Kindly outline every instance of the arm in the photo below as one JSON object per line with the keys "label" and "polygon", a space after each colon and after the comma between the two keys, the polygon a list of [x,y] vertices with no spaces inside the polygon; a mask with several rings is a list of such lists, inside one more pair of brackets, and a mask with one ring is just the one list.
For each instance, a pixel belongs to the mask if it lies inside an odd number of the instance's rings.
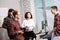
{"label": "arm", "polygon": [[26,28],[25,25],[25,19],[22,24],[22,29],[25,33]]}
{"label": "arm", "polygon": [[17,32],[14,30],[16,29],[12,23],[11,26],[11,31],[10,31],[12,35],[15,35]]}
{"label": "arm", "polygon": [[25,21],[23,21],[22,26],[22,28],[25,28]]}
{"label": "arm", "polygon": [[55,23],[57,23],[56,19],[60,19],[55,17],[54,20],[54,24],[53,29],[49,32],[47,33],[50,34],[55,31],[57,24]]}
{"label": "arm", "polygon": [[5,17],[4,19],[4,23],[3,21],[2,27],[7,29],[7,21]]}
{"label": "arm", "polygon": [[55,27],[49,32],[47,33],[49,34],[53,33],[56,29],[56,27]]}
{"label": "arm", "polygon": [[60,18],[60,15],[59,15],[55,17],[54,20],[54,27],[48,34],[53,32],[56,31],[56,27],[58,23],[59,25],[60,20],[59,22]]}

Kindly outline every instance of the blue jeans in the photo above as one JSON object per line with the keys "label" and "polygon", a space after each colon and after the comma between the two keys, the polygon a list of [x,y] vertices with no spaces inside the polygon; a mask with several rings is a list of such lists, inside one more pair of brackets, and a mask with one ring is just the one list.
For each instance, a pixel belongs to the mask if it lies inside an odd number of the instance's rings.
{"label": "blue jeans", "polygon": [[51,38],[55,36],[53,33],[51,34],[46,35],[42,38],[45,39],[51,40]]}

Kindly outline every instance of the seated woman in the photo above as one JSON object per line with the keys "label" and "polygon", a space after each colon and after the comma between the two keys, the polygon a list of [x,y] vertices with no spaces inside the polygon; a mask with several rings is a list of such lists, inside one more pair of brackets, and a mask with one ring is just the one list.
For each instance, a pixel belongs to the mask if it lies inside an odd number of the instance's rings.
{"label": "seated woman", "polygon": [[11,26],[10,35],[13,35],[14,36],[14,40],[24,40],[23,33],[23,32],[20,25],[18,19],[19,21],[19,15],[17,11],[14,11],[13,14],[14,17],[12,21],[11,22]]}
{"label": "seated woman", "polygon": [[25,20],[23,21],[22,28],[25,28],[24,32],[25,30],[24,34],[25,40],[33,39],[32,40],[34,39],[32,38],[36,38],[36,36],[34,32],[33,31],[34,27],[35,29],[35,24],[32,18],[32,14],[30,12],[26,12],[25,15]]}

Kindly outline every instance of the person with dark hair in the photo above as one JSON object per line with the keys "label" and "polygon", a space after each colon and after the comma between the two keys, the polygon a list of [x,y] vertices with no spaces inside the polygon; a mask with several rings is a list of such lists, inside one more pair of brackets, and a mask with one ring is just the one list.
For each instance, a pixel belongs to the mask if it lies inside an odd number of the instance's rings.
{"label": "person with dark hair", "polygon": [[10,35],[14,36],[14,39],[12,40],[24,40],[23,32],[20,24],[18,20],[19,20],[19,16],[18,11],[14,11],[13,14],[14,17],[12,21],[11,20],[11,24]]}
{"label": "person with dark hair", "polygon": [[12,12],[15,10],[11,8],[8,10],[8,17],[11,17],[12,19],[13,15]]}
{"label": "person with dark hair", "polygon": [[[52,14],[54,14],[54,24],[53,28],[49,33],[48,31],[48,35],[44,36],[43,39],[44,39],[48,38],[46,39],[51,40],[51,37],[59,36],[60,36],[60,15],[59,15],[57,6],[52,6],[51,9]],[[52,33],[54,33],[53,36],[52,35]]]}
{"label": "person with dark hair", "polygon": [[11,24],[10,23],[13,18],[13,13],[14,9],[10,8],[8,11],[8,16],[4,18],[4,20],[2,26],[3,28],[7,29],[9,37],[11,38],[13,37],[9,35],[10,26]]}
{"label": "person with dark hair", "polygon": [[23,21],[22,28],[26,28],[24,30],[24,34],[25,40],[30,40],[28,39],[34,40],[32,39],[36,38],[36,36],[34,32],[33,31],[34,27],[35,29],[35,24],[32,18],[32,14],[30,12],[26,12],[25,15],[25,20]]}
{"label": "person with dark hair", "polygon": [[28,19],[28,13],[30,13],[31,17],[29,18],[32,19],[32,14],[29,12],[26,12],[25,15],[25,19]]}
{"label": "person with dark hair", "polygon": [[50,8],[56,9],[56,12],[58,10],[57,6],[53,6]]}

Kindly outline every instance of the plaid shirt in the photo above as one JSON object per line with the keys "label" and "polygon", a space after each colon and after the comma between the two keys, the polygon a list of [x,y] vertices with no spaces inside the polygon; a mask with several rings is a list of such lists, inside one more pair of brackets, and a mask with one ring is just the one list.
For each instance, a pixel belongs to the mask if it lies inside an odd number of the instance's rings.
{"label": "plaid shirt", "polygon": [[54,28],[56,29],[55,34],[58,36],[60,36],[60,15],[58,14],[56,14],[54,18]]}

